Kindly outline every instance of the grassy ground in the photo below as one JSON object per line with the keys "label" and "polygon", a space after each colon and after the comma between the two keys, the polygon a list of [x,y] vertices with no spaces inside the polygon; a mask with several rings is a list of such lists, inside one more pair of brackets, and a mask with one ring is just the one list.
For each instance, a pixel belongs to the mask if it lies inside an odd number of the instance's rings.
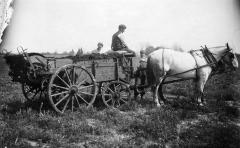
{"label": "grassy ground", "polygon": [[[168,91],[174,94],[179,94],[187,96],[186,98],[168,99],[169,101],[166,105],[160,108],[156,108],[151,98],[151,94],[147,94],[143,100],[134,101],[121,111],[105,108],[101,104],[95,104],[95,107],[88,109],[83,107],[76,113],[67,112],[61,115],[55,113],[48,104],[46,100],[41,100],[31,103],[26,101],[23,96],[19,84],[13,83],[7,75],[7,67],[0,62],[0,99],[0,147],[59,147],[67,147],[71,148],[80,147],[149,147],[223,147],[240,147],[239,102],[240,95],[239,84],[239,70],[231,75],[235,76],[220,75],[211,79],[206,87],[205,97],[208,103],[205,108],[201,108],[191,103],[190,98],[194,95],[188,90],[192,90],[192,83],[190,81],[168,85]],[[40,112],[41,102],[43,101],[44,105]]]}

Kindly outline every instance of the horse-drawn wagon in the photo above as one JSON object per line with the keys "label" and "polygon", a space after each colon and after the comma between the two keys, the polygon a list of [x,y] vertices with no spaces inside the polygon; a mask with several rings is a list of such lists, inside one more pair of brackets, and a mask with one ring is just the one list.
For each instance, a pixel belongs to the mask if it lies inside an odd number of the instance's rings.
{"label": "horse-drawn wagon", "polygon": [[27,53],[21,46],[18,50],[22,50],[21,54],[15,55],[8,55],[5,57],[7,62],[10,66],[10,70],[9,74],[15,82],[20,82],[22,86],[22,91],[27,100],[33,100],[37,98],[48,98],[50,103],[54,110],[60,113],[64,113],[68,109],[74,111],[84,105],[88,107],[92,106],[97,95],[101,95],[103,100],[104,104],[110,107],[118,108],[129,102],[131,93],[129,87],[130,81],[133,76],[133,62],[132,55],[115,54],[109,55],[87,55],[79,57],[74,56],[58,57],[48,57],[38,53]]}
{"label": "horse-drawn wagon", "polygon": [[10,75],[14,81],[21,83],[24,96],[29,100],[43,97],[48,98],[53,108],[59,113],[63,113],[68,109],[74,111],[84,105],[88,107],[92,106],[97,95],[101,96],[105,106],[117,108],[129,103],[131,99],[131,89],[135,90],[134,94],[136,97],[136,90],[145,90],[141,88],[152,86],[153,93],[153,97],[158,106],[160,106],[158,98],[159,95],[165,101],[162,89],[164,84],[166,84],[193,79],[195,80],[197,88],[196,95],[198,103],[202,103],[203,89],[210,75],[231,71],[238,67],[238,60],[232,49],[226,43],[226,46],[214,47],[209,49],[206,47],[202,49],[189,52],[180,52],[167,49],[158,50],[149,55],[146,69],[140,69],[147,72],[147,84],[139,85],[135,84],[131,85],[131,79],[135,77],[137,79],[134,71],[133,60],[137,59],[132,57],[133,55],[124,54],[102,55],[87,55],[79,57],[75,56],[59,57],[47,57],[38,53],[27,53],[21,48],[23,54],[15,55],[10,55],[6,56],[6,60],[10,67]]}

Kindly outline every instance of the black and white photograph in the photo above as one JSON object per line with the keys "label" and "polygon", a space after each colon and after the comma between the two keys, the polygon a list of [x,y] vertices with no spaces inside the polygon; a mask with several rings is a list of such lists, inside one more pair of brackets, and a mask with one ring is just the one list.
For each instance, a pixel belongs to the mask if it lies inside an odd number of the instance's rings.
{"label": "black and white photograph", "polygon": [[239,66],[240,56],[240,0],[0,0],[0,148],[240,148],[240,70]]}

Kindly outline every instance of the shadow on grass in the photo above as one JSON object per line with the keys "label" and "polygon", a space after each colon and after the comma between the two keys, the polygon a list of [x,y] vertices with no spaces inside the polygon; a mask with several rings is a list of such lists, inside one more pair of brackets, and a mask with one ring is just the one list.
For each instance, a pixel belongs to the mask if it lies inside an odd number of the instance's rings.
{"label": "shadow on grass", "polygon": [[233,124],[225,123],[220,122],[216,120],[211,120],[209,121],[201,121],[197,124],[196,125],[192,125],[186,130],[181,132],[180,135],[181,142],[180,143],[180,147],[205,147],[228,148],[226,147],[236,148],[240,147],[240,140],[239,142],[240,136],[240,130],[238,126]]}
{"label": "shadow on grass", "polygon": [[106,106],[103,101],[101,95],[97,95],[95,100],[93,104],[94,108],[95,106],[97,110],[102,110],[106,108]]}
{"label": "shadow on grass", "polygon": [[[197,112],[197,119],[196,117],[190,122],[186,122],[184,128],[182,128],[179,134],[179,140],[180,138],[179,145],[181,147],[194,147],[192,148],[199,147],[224,148],[228,147],[232,148],[236,148],[240,147],[240,127],[238,123],[240,114],[239,107],[236,101],[212,101],[210,100],[207,105],[207,112]],[[189,112],[186,113],[189,114]]]}
{"label": "shadow on grass", "polygon": [[32,101],[29,100],[25,102],[20,102],[22,101],[17,100],[10,102],[6,103],[5,107],[3,108],[2,109],[3,112],[10,114],[14,114],[21,110],[26,110],[30,108],[33,110],[40,112],[41,111],[53,110],[47,99],[43,98],[45,99],[39,99]]}

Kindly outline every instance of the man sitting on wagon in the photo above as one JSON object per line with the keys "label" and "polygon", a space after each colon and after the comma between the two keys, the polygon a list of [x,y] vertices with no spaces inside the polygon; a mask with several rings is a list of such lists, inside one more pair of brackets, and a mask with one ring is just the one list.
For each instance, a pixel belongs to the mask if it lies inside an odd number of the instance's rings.
{"label": "man sitting on wagon", "polygon": [[132,53],[135,57],[135,52],[133,50],[129,49],[129,48],[126,43],[124,37],[124,32],[126,28],[126,26],[122,24],[120,26],[119,24],[118,30],[114,35],[113,33],[112,39],[111,50],[114,51],[121,53],[121,51],[124,51],[128,53]]}

